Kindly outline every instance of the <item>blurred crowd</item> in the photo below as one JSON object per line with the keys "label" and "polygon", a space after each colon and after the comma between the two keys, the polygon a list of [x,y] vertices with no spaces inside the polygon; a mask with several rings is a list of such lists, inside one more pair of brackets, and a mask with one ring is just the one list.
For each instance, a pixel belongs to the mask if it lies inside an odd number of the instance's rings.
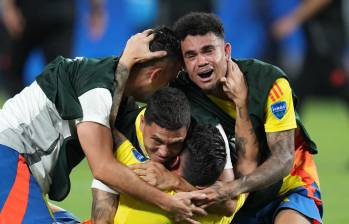
{"label": "blurred crowd", "polygon": [[349,2],[342,0],[287,0],[283,1],[273,0],[203,0],[199,1],[177,0],[65,0],[1,0],[0,5],[1,20],[0,27],[0,95],[7,97],[13,96],[34,79],[46,63],[59,55],[67,57],[83,56],[96,57],[120,54],[128,37],[134,33],[150,27],[162,25],[171,26],[176,19],[190,11],[203,11],[216,13],[222,20],[226,28],[225,32],[226,38],[232,45],[232,53],[235,58],[256,58],[279,66],[286,71],[295,90],[302,103],[310,96],[332,96],[340,98],[349,105]]}

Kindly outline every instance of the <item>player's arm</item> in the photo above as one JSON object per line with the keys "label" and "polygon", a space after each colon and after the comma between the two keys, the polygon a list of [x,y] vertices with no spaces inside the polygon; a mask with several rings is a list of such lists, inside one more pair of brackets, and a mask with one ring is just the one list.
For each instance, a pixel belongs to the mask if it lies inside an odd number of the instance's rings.
{"label": "player's arm", "polygon": [[119,195],[114,193],[112,193],[95,188],[92,188],[93,201],[92,204],[91,219],[94,224],[103,223],[108,223],[112,224],[117,210],[119,199]]}
{"label": "player's arm", "polygon": [[293,109],[292,93],[291,89],[286,79],[278,79],[276,83],[270,91],[266,108],[266,119],[265,128],[268,146],[271,154],[270,157],[259,166],[251,173],[243,176],[232,183],[232,190],[231,195],[235,196],[241,193],[259,190],[269,186],[280,180],[288,174],[293,166],[294,154],[294,131],[297,126],[296,124],[294,108]]}
{"label": "player's arm", "polygon": [[[111,132],[109,127],[93,121],[85,121],[77,124],[77,132],[80,143],[88,161],[91,170],[94,177],[111,187],[114,190],[123,192],[149,203],[154,204],[168,212],[175,214],[177,219],[184,219],[192,216],[193,212],[202,213],[206,212],[196,207],[191,205],[191,199],[206,197],[202,194],[193,194],[195,193],[177,195],[172,197],[142,181],[132,170],[118,162],[113,155],[113,141]],[[150,52],[148,47],[149,43],[154,37],[149,30],[131,37],[128,41],[125,50],[119,62],[116,72],[116,79],[117,81],[113,99],[112,121],[114,121],[122,95],[126,80],[134,63],[142,62],[155,57],[163,56],[165,52]]]}
{"label": "player's arm", "polygon": [[129,167],[141,178],[146,182],[155,187],[161,190],[173,190],[177,192],[187,192],[196,190],[196,188],[189,183],[182,177],[168,170],[163,164],[157,162],[149,161],[148,162],[130,165]]}
{"label": "player's arm", "polygon": [[[96,224],[101,223],[110,223],[112,224],[117,210],[119,199],[119,194],[108,187],[98,180],[94,179],[92,183],[92,199],[93,197],[92,203],[91,218],[92,222]],[[126,139],[119,131],[116,131],[114,135],[114,148],[118,149]]]}

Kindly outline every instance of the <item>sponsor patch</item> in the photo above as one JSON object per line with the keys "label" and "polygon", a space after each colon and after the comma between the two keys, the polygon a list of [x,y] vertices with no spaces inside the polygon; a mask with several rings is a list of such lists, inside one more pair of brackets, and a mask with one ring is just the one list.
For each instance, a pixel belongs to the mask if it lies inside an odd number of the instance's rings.
{"label": "sponsor patch", "polygon": [[136,150],[137,149],[132,149],[132,152],[134,156],[137,160],[141,162],[144,162],[149,159],[143,155]]}
{"label": "sponsor patch", "polygon": [[274,116],[278,119],[279,119],[279,120],[283,118],[285,114],[287,109],[287,105],[285,101],[278,101],[280,102],[273,103],[271,106],[271,111]]}

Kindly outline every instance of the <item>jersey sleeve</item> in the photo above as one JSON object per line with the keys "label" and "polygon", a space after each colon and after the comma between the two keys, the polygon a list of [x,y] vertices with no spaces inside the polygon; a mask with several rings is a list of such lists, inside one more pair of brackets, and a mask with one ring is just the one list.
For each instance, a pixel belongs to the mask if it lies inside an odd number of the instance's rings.
{"label": "jersey sleeve", "polygon": [[109,128],[110,127],[109,122],[109,118],[112,102],[112,97],[108,89],[102,88],[97,88],[90,90],[85,93],[79,97],[79,99],[83,113],[83,117],[81,119],[77,120],[77,123],[85,121],[90,121],[98,123],[103,125]]}
{"label": "jersey sleeve", "polygon": [[267,103],[265,108],[266,114],[264,127],[266,132],[275,132],[293,129],[297,127],[294,108],[293,103],[292,95],[292,91],[289,84],[287,80],[283,78],[279,78],[281,79],[277,79],[275,83],[269,92]]}

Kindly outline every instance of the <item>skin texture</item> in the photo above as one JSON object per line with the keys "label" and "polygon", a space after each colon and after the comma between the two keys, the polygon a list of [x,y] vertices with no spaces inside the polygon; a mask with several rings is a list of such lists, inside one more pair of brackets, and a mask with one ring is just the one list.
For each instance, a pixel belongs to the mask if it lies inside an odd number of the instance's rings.
{"label": "skin texture", "polygon": [[[206,196],[201,193],[182,194],[177,196],[171,197],[141,180],[132,170],[116,161],[113,154],[113,143],[112,134],[109,128],[100,124],[86,121],[82,122],[77,125],[77,133],[83,150],[85,154],[94,177],[109,185],[113,189],[129,194],[137,198],[155,205],[171,213],[178,220],[186,220],[193,216],[193,212],[204,213],[202,209],[192,206],[191,200],[197,198],[203,198]],[[156,58],[163,57],[167,53],[162,51],[156,52],[150,52],[149,47],[149,42],[154,38],[154,34],[151,34],[151,30],[147,30],[131,37],[128,41],[121,57],[116,71],[117,83],[115,84],[118,88],[114,91],[113,104],[111,111],[111,122],[115,121],[115,119],[123,92],[125,84],[127,80],[131,69],[135,63],[142,62]],[[136,91],[133,87],[132,83],[127,83],[128,91],[131,94]]]}
{"label": "skin texture", "polygon": [[[230,58],[230,45],[214,34],[209,32],[208,34],[194,36],[188,35],[181,43],[181,47],[186,69],[191,80],[202,89],[205,93],[212,94],[223,99],[232,100],[236,105],[237,114],[241,118],[242,124],[246,124],[250,127],[246,133],[237,134],[237,141],[240,163],[238,167],[245,167],[247,170],[240,171],[241,177],[229,183],[222,186],[213,188],[212,200],[221,201],[228,197],[234,198],[241,193],[254,191],[270,185],[281,179],[289,173],[293,164],[294,154],[294,130],[290,130],[272,133],[267,133],[267,141],[272,155],[267,160],[251,173],[254,168],[249,168],[249,163],[256,160],[258,155],[257,151],[258,143],[255,137],[251,137],[252,140],[248,141],[245,138],[249,135],[255,135],[248,117],[246,94],[244,90],[246,87],[242,73],[234,61],[229,62]],[[210,77],[204,79],[200,78],[200,72],[214,69]],[[242,126],[237,124],[236,131]],[[246,162],[241,163],[243,157]]]}
{"label": "skin texture", "polygon": [[143,134],[143,139],[146,150],[151,160],[154,161],[165,164],[173,163],[173,162],[182,150],[183,143],[186,137],[187,133],[187,128],[185,127],[175,130],[170,130],[163,128],[159,126],[153,122],[151,124],[147,124],[142,115],[141,120],[140,128]]}

